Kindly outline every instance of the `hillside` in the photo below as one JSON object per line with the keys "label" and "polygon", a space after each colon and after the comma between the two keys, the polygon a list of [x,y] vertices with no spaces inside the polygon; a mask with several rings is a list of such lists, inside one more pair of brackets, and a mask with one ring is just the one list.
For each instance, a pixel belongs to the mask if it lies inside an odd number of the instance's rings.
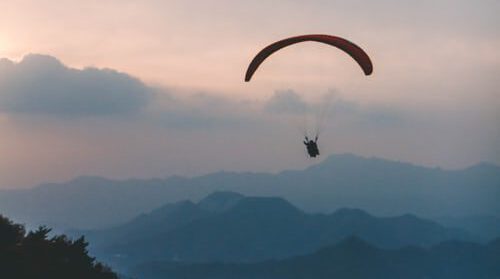
{"label": "hillside", "polygon": [[496,278],[500,277],[500,267],[498,263],[500,259],[500,239],[485,245],[453,241],[440,243],[430,248],[407,247],[391,250],[378,248],[356,237],[349,237],[339,243],[322,249],[314,253],[278,261],[267,261],[256,263],[222,263],[188,264],[158,261],[142,264],[132,269],[131,273],[145,279],[169,278],[198,279],[220,279],[229,278],[252,279],[280,279],[313,278],[317,279],[346,278],[352,279],[361,278],[372,278],[399,279],[438,278],[443,279]]}

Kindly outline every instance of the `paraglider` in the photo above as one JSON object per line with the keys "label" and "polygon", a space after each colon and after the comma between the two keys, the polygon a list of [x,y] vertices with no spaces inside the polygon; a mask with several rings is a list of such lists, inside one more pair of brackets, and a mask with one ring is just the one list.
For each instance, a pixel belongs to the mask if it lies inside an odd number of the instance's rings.
{"label": "paraglider", "polygon": [[[343,38],[335,36],[322,34],[310,34],[308,35],[304,35],[287,38],[273,43],[261,50],[252,60],[247,69],[245,76],[245,81],[249,82],[259,67],[269,56],[285,47],[298,43],[310,41],[322,43],[335,47],[345,52],[353,58],[361,68],[364,74],[368,76],[373,72],[373,66],[370,58],[362,48],[351,42]],[[318,132],[316,132],[315,140],[309,140],[306,133],[304,143],[306,146],[309,156],[313,158],[319,155],[319,150],[317,145],[318,137]]]}
{"label": "paraglider", "polygon": [[320,155],[319,150],[317,144],[318,137],[316,135],[315,140],[309,140],[307,136],[305,136],[305,140],[302,142],[306,145],[306,149],[308,153],[308,155],[312,158],[313,158]]}

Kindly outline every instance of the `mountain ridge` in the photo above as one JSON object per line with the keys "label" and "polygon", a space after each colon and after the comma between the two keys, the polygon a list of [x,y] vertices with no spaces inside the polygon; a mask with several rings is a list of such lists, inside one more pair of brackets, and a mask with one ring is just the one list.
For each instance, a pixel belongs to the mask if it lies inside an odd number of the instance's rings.
{"label": "mountain ridge", "polygon": [[168,202],[174,202],[186,199],[196,201],[215,191],[230,191],[252,196],[277,196],[285,198],[301,209],[310,212],[331,212],[339,208],[349,207],[362,209],[378,215],[387,216],[411,213],[426,217],[441,216],[492,215],[500,213],[500,206],[494,198],[500,196],[500,168],[490,164],[477,166],[460,170],[444,170],[436,168],[430,168],[378,158],[367,158],[349,154],[331,155],[322,162],[303,170],[285,171],[276,174],[262,173],[252,173],[220,172],[192,178],[172,177],[164,179],[139,179],[113,180],[97,177],[81,177],[66,183],[50,183],[31,189],[0,191],[0,211],[19,221],[35,225],[44,224],[59,228],[87,229],[109,227],[128,221],[136,215],[150,211]]}
{"label": "mountain ridge", "polygon": [[[196,204],[187,201],[168,205],[111,230],[97,231],[86,235],[90,242],[99,244],[91,250],[101,258],[118,266],[122,266],[154,259],[166,259],[189,262],[209,262],[213,261],[236,262],[252,262],[268,259],[279,259],[311,252],[326,245],[335,243],[347,236],[356,235],[385,248],[392,248],[410,245],[428,246],[447,239],[474,240],[473,236],[463,231],[444,227],[434,222],[411,215],[405,215],[394,217],[377,217],[358,209],[340,209],[330,214],[312,214],[303,212],[282,198],[276,197],[242,197],[238,194],[222,193],[227,197],[231,197],[237,201],[233,206],[223,211],[204,210],[200,207],[204,200],[220,196],[221,192],[210,195]],[[174,222],[178,220],[183,220],[167,227],[163,222]],[[196,210],[182,211],[185,205]],[[128,237],[115,237],[119,233]],[[219,200],[224,205],[226,198]],[[165,207],[171,210],[160,210]],[[163,217],[157,214],[163,212]]]}

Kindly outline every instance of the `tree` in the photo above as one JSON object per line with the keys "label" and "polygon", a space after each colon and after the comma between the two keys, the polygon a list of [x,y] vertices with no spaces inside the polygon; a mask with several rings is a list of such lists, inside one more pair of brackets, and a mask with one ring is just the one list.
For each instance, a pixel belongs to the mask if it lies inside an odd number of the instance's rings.
{"label": "tree", "polygon": [[83,237],[73,240],[64,235],[49,236],[51,229],[42,226],[35,230],[27,233],[23,225],[16,224],[7,218],[0,215],[0,278],[33,279],[51,278],[56,279],[60,278],[89,279],[117,279],[118,277],[110,268],[96,261],[93,257],[89,256],[87,248],[88,244]]}

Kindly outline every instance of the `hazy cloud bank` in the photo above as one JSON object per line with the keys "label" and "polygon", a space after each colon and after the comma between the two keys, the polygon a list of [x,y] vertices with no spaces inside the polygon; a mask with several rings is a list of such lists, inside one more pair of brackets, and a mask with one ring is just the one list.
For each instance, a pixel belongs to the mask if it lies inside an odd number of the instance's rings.
{"label": "hazy cloud bank", "polygon": [[77,117],[99,115],[132,114],[141,111],[150,101],[154,94],[154,89],[144,84],[138,79],[111,69],[87,68],[80,70],[67,67],[54,57],[44,55],[33,54],[25,56],[18,64],[6,59],[0,60],[0,111],[12,114],[22,114],[51,115],[61,117]]}

